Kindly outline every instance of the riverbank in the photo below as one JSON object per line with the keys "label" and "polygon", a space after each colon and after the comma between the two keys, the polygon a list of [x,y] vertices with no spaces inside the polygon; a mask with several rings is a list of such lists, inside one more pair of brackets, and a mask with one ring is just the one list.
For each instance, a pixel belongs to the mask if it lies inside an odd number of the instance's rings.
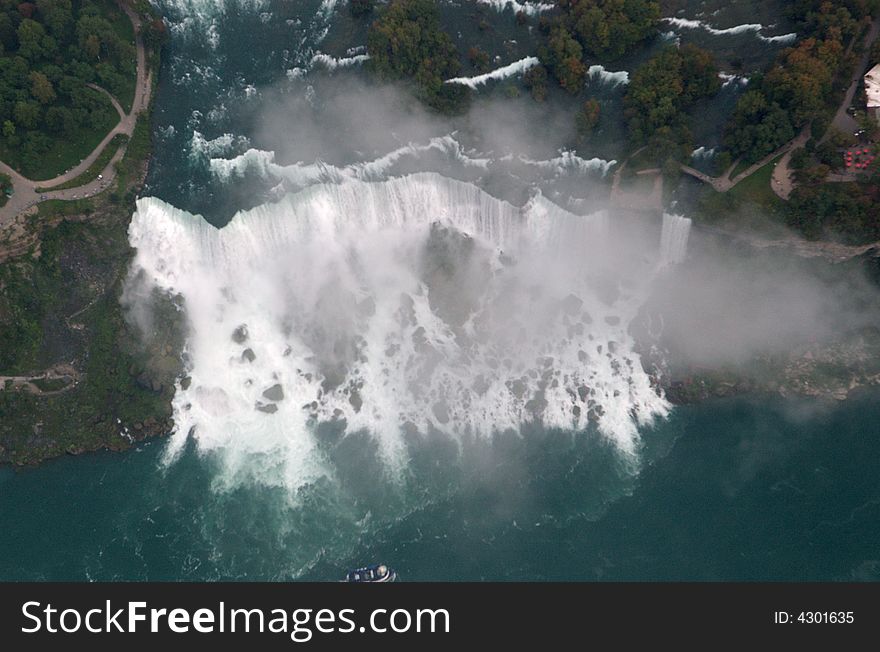
{"label": "riverbank", "polygon": [[[156,299],[154,329],[143,334],[127,320],[121,297],[133,252],[127,234],[136,196],[143,187],[152,154],[150,107],[145,101],[128,143],[112,159],[113,177],[103,180],[94,197],[69,201],[47,200],[20,214],[0,234],[0,375],[5,380],[0,387],[0,464],[33,465],[53,457],[105,449],[120,451],[150,437],[167,434],[172,428],[170,404],[174,383],[182,368],[178,353],[183,345],[182,326],[177,309],[169,300]],[[150,98],[159,74],[146,74],[147,89],[139,89],[138,97]],[[158,73],[159,54],[149,51],[144,57]]]}

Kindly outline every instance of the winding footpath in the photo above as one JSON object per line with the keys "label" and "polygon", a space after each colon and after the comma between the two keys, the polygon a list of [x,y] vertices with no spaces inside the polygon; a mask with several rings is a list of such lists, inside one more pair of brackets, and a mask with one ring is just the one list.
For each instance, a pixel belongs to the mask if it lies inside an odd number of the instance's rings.
{"label": "winding footpath", "polygon": [[[0,171],[11,178],[13,186],[13,195],[0,210],[0,231],[10,224],[18,214],[45,200],[72,200],[94,196],[107,188],[115,177],[115,167],[125,154],[126,144],[120,147],[97,178],[81,186],[59,190],[50,190],[55,186],[61,185],[75,179],[88,170],[116,135],[123,134],[131,138],[140,113],[149,107],[151,88],[151,77],[146,68],[146,56],[140,29],[141,23],[139,16],[124,3],[119,1],[120,8],[126,13],[134,28],[137,57],[137,76],[134,99],[130,113],[126,114],[116,99],[104,89],[94,84],[88,86],[107,95],[120,116],[120,121],[105,137],[94,150],[75,167],[52,179],[39,181],[29,180],[0,160]],[[36,188],[42,188],[44,192],[38,192]]]}
{"label": "winding footpath", "polygon": [[792,149],[802,146],[809,138],[809,126],[807,126],[793,139],[749,167],[731,179],[730,175],[740,161],[738,160],[722,175],[718,177],[712,177],[682,163],[681,167],[682,171],[710,185],[718,192],[726,192],[742,181],[750,176],[779,156],[789,153]]}

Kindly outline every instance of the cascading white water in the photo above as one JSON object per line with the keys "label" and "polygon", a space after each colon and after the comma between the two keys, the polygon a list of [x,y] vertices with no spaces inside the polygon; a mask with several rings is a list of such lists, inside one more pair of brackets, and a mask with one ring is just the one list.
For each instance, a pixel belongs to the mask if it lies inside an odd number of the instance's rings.
{"label": "cascading white water", "polygon": [[663,220],[660,249],[661,253],[660,260],[662,265],[676,264],[682,262],[686,254],[687,244],[692,223],[691,219],[679,215],[663,214]]}
{"label": "cascading white water", "polygon": [[[132,270],[158,288],[183,296],[191,330],[188,346],[189,378],[178,386],[173,405],[177,427],[168,449],[172,458],[192,432],[200,450],[221,452],[231,472],[226,479],[259,474],[259,481],[296,487],[325,472],[313,437],[316,423],[344,420],[348,431],[369,430],[392,468],[403,463],[404,431],[437,429],[453,435],[479,436],[521,427],[527,421],[576,432],[593,425],[623,451],[634,453],[640,426],[667,412],[667,403],[651,385],[628,332],[657,266],[649,257],[619,248],[605,212],[578,217],[537,195],[523,208],[495,199],[475,186],[427,172],[385,181],[318,185],[237,215],[222,230],[154,198],[140,199],[130,227],[130,242],[138,249]],[[664,218],[663,260],[681,260],[689,219]]]}

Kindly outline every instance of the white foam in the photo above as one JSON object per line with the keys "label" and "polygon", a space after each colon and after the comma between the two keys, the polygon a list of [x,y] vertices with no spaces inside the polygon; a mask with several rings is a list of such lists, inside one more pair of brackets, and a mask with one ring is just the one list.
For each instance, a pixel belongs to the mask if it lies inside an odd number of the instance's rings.
{"label": "white foam", "polygon": [[706,149],[703,145],[693,150],[691,157],[695,159],[707,159],[713,157],[716,153],[716,147]]}
{"label": "white foam", "polygon": [[[260,473],[254,480],[297,488],[325,471],[314,438],[314,422],[344,419],[349,432],[369,430],[392,469],[404,464],[403,430],[411,426],[425,433],[431,426],[453,435],[488,435],[539,420],[547,427],[581,431],[590,423],[629,455],[637,450],[638,428],[667,413],[669,405],[652,387],[628,332],[656,267],[636,255],[621,266],[604,212],[578,217],[537,195],[522,209],[492,197],[475,186],[427,172],[377,183],[318,184],[274,203],[238,213],[222,230],[155,198],[140,198],[128,232],[136,253],[132,268],[160,289],[182,296],[190,326],[188,345],[190,385],[178,386],[173,402],[176,428],[167,448],[171,460],[192,433],[199,451],[216,451],[229,467],[228,478]],[[471,237],[468,254],[444,262],[465,275],[459,284],[446,287],[425,249],[434,222]],[[625,271],[629,282],[617,297],[600,296],[593,283],[596,274],[606,278],[611,268]],[[663,259],[682,257],[681,226],[667,238],[664,220]],[[245,323],[246,341],[232,336]],[[274,414],[256,410],[271,405]]]}
{"label": "white foam", "polygon": [[264,7],[265,0],[153,0],[169,23],[171,32],[179,37],[189,39],[204,39],[212,49],[217,49],[220,40],[218,24],[218,20],[228,12],[244,10],[255,12]]}
{"label": "white foam", "polygon": [[329,70],[335,70],[339,68],[344,68],[359,65],[370,59],[369,55],[365,54],[360,54],[348,57],[338,58],[319,52],[314,55],[311,60],[312,65],[318,64]]}
{"label": "white foam", "polygon": [[742,87],[748,86],[749,78],[743,75],[738,75],[729,73],[719,72],[718,75],[722,82],[722,87],[727,87],[732,84],[736,84]]}
{"label": "white foam", "polygon": [[624,85],[629,83],[629,73],[626,71],[620,71],[614,72],[608,71],[601,65],[591,65],[588,70],[588,75],[595,80],[597,78],[603,82],[614,85]]}
{"label": "white foam", "polygon": [[503,11],[509,8],[515,13],[523,12],[528,15],[533,16],[553,9],[554,5],[549,3],[533,2],[523,1],[525,2],[519,2],[515,0],[477,0],[478,3],[488,5],[498,11]]}
{"label": "white foam", "polygon": [[433,151],[445,154],[451,159],[469,167],[487,169],[490,160],[469,156],[451,134],[431,139],[427,144],[410,143],[373,160],[341,166],[335,166],[322,161],[281,165],[276,163],[274,152],[252,149],[232,159],[215,158],[210,161],[210,167],[220,180],[227,181],[232,177],[241,176],[247,171],[263,176],[286,180],[294,186],[303,187],[316,183],[337,183],[347,180],[383,180],[393,165],[405,157],[415,157]]}
{"label": "white foam", "polygon": [[794,41],[797,37],[797,33],[792,33],[768,37],[760,33],[765,29],[765,26],[759,23],[749,24],[743,24],[727,28],[718,29],[703,21],[671,17],[661,19],[672,25],[681,29],[701,29],[711,34],[718,36],[729,36],[742,34],[751,32],[763,41],[771,43],[784,43]]}
{"label": "white foam", "polygon": [[190,142],[190,158],[196,160],[203,160],[230,154],[235,150],[240,150],[249,146],[249,140],[245,137],[227,133],[213,139],[207,139],[198,131],[194,130]]}
{"label": "white foam", "polygon": [[538,57],[527,57],[487,73],[471,77],[460,77],[446,80],[446,84],[459,84],[464,85],[476,90],[480,86],[490,81],[495,81],[504,79],[521,74],[530,68],[540,64]]}
{"label": "white foam", "polygon": [[522,156],[516,157],[519,162],[542,170],[555,172],[559,176],[567,176],[573,174],[589,174],[598,172],[604,177],[617,162],[616,160],[607,160],[596,157],[589,159],[585,159],[568,150],[563,150],[558,157],[546,160],[535,160]]}

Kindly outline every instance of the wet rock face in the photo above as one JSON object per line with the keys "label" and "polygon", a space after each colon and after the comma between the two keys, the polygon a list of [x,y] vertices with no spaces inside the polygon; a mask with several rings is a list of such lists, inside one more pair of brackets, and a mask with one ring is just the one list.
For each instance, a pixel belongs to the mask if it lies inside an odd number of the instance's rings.
{"label": "wet rock face", "polygon": [[579,314],[583,305],[583,302],[580,298],[573,294],[568,294],[562,302],[562,307],[565,313],[572,316],[575,316]]}
{"label": "wet rock face", "polygon": [[282,386],[280,384],[276,384],[271,387],[265,390],[262,394],[265,398],[269,400],[278,402],[284,400],[284,394]]}
{"label": "wet rock face", "polygon": [[420,277],[429,289],[428,298],[433,311],[454,328],[460,328],[477,308],[484,284],[489,275],[488,263],[485,252],[481,251],[470,236],[434,222],[422,253]]}

